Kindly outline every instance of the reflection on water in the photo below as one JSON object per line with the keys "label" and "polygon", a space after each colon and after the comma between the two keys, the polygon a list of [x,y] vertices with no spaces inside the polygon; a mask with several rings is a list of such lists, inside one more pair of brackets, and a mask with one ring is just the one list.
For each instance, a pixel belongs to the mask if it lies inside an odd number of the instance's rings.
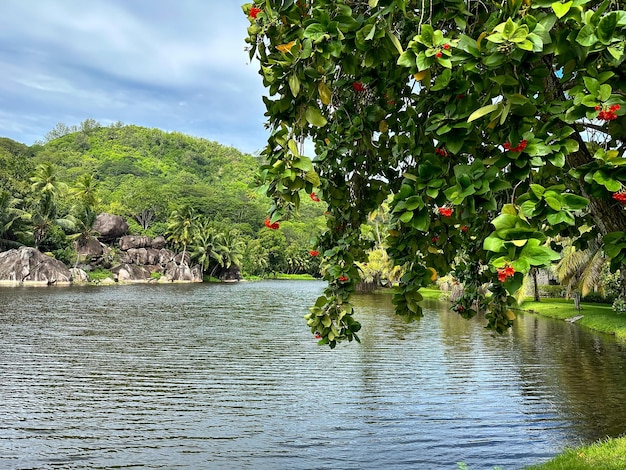
{"label": "reflection on water", "polygon": [[548,459],[564,447],[626,432],[626,406],[621,398],[626,387],[626,350],[610,338],[582,331],[576,325],[522,315],[511,333],[498,337],[483,329],[484,320],[463,321],[436,302],[427,303],[427,317],[408,326],[394,315],[387,295],[360,296],[355,301],[363,327],[361,344],[340,345],[334,352],[316,345],[302,317],[323,288],[323,283],[275,281],[229,285],[130,286],[41,289],[0,289],[0,468],[165,468],[334,469],[393,468],[455,469],[457,461],[467,462],[473,470],[500,465],[507,470]]}

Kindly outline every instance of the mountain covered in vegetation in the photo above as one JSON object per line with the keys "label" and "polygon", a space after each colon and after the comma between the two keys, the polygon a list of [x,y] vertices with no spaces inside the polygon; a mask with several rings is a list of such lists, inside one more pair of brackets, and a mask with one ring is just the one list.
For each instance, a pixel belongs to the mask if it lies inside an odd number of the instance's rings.
{"label": "mountain covered in vegetation", "polygon": [[86,120],[80,126],[68,127],[60,124],[46,136],[45,142],[29,146],[0,137],[0,250],[20,245],[35,246],[69,263],[78,242],[97,235],[90,231],[96,215],[103,212],[126,217],[132,234],[152,236],[165,235],[173,247],[187,251],[210,272],[214,273],[227,265],[238,264],[247,275],[264,275],[275,272],[316,272],[319,263],[310,255],[311,237],[324,225],[322,205],[311,200],[303,201],[300,215],[282,224],[280,230],[272,230],[264,225],[268,200],[254,189],[253,185],[260,163],[256,157],[202,138],[119,123],[104,127],[94,120]]}

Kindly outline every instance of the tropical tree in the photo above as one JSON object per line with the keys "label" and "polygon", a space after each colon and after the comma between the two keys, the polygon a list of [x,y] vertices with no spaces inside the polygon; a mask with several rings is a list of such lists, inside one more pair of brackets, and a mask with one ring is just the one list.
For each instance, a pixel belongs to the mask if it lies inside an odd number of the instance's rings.
{"label": "tropical tree", "polygon": [[191,248],[191,259],[200,263],[203,273],[208,269],[212,260],[216,262],[216,266],[214,270],[218,267],[223,266],[223,262],[221,252],[223,248],[219,242],[219,233],[217,233],[208,219],[200,219],[195,226]]}
{"label": "tropical tree", "polygon": [[27,222],[29,218],[27,213],[19,207],[19,200],[13,198],[8,191],[0,190],[0,250],[8,248],[14,248],[22,245],[17,239],[20,229],[18,226],[21,223]]}
{"label": "tropical tree", "polygon": [[[513,322],[512,297],[531,268],[548,265],[560,257],[547,243],[549,237],[574,235],[583,218],[593,229],[585,238],[603,237],[603,248],[615,272],[626,258],[626,182],[625,53],[626,15],[623,2],[604,0],[580,0],[562,3],[549,0],[507,0],[497,3],[438,0],[320,0],[312,2],[285,0],[258,0],[242,7],[250,22],[247,41],[269,94],[264,99],[271,131],[259,179],[263,191],[275,200],[268,219],[271,224],[284,220],[299,204],[301,191],[318,194],[328,205],[327,230],[318,240],[328,287],[306,317],[312,332],[322,335],[321,343],[334,347],[339,341],[356,339],[360,326],[353,317],[349,297],[360,277],[355,262],[363,260],[372,243],[362,237],[360,227],[390,194],[391,226],[387,240],[389,257],[406,271],[394,296],[396,312],[410,319],[422,316],[419,290],[437,276],[453,272],[465,285],[464,294],[452,307],[466,318],[476,314],[475,305],[486,312],[488,327],[503,333]],[[301,153],[303,139],[310,139],[315,147],[315,161]],[[490,296],[479,287],[490,284]]]}
{"label": "tropical tree", "polygon": [[187,246],[193,241],[197,224],[199,217],[191,206],[186,205],[173,210],[167,222],[167,239],[171,241],[177,246],[182,247],[183,257],[184,257],[187,250]]}
{"label": "tropical tree", "polygon": [[554,271],[560,283],[566,287],[566,293],[568,297],[574,289],[579,290],[583,297],[591,292],[602,291],[603,271],[608,261],[603,252],[601,239],[597,238],[589,243],[586,249],[578,249],[572,244],[566,245],[563,251],[561,260],[554,266]]}
{"label": "tropical tree", "polygon": [[234,266],[241,267],[244,253],[246,248],[245,243],[242,239],[241,234],[236,228],[220,234],[219,239],[220,244],[219,253],[222,262],[221,264],[224,268],[229,269]]}
{"label": "tropical tree", "polygon": [[67,190],[67,184],[59,180],[57,168],[52,163],[42,163],[37,166],[33,175],[30,179],[31,183],[31,189],[33,200],[30,221],[33,228],[33,235],[35,248],[39,248],[42,243],[51,232],[57,227],[64,229],[71,230],[73,226],[72,221],[64,217],[60,217],[58,213],[59,208],[58,203]]}

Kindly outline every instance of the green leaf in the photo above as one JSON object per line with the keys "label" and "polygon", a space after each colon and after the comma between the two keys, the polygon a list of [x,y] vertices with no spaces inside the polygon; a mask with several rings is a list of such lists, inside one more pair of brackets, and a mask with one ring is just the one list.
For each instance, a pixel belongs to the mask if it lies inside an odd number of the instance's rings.
{"label": "green leaf", "polygon": [[552,8],[555,13],[555,14],[559,19],[566,15],[569,11],[571,7],[573,2],[569,1],[565,3],[564,4],[559,2],[552,3]]}
{"label": "green leaf", "polygon": [[569,209],[574,210],[580,210],[586,208],[590,201],[586,198],[575,194],[566,193],[562,195],[562,201]]}
{"label": "green leaf", "polygon": [[318,42],[325,37],[329,37],[325,27],[319,23],[312,23],[304,30],[303,34],[304,38],[308,38],[315,42]]}
{"label": "green leaf", "polygon": [[608,191],[615,192],[621,190],[621,183],[609,177],[602,171],[598,170],[593,174],[593,180],[599,184],[604,186]]}
{"label": "green leaf", "polygon": [[596,43],[598,39],[595,34],[595,29],[591,24],[586,24],[579,32],[576,38],[577,43],[584,47],[588,47],[592,46]]}
{"label": "green leaf", "polygon": [[519,217],[513,215],[505,214],[501,214],[492,221],[492,223],[496,230],[506,229],[515,227],[518,221],[520,221]]}
{"label": "green leaf", "polygon": [[538,184],[530,184],[530,188],[533,193],[537,198],[541,198],[545,192],[545,188],[542,186]]}
{"label": "green leaf", "polygon": [[305,172],[312,171],[313,167],[311,159],[305,156],[303,156],[293,162],[292,166],[297,169],[299,169]]}
{"label": "green leaf", "polygon": [[525,257],[531,266],[543,266],[547,265],[552,261],[560,260],[560,255],[548,247],[544,246],[538,246],[540,241],[532,239],[523,249],[520,254],[520,257]]}
{"label": "green leaf", "polygon": [[402,55],[404,51],[402,46],[396,35],[391,32],[392,31],[387,30],[387,35],[396,49],[397,49],[398,53]]}
{"label": "green leaf", "polygon": [[305,118],[310,125],[317,127],[324,127],[327,123],[327,119],[323,116],[321,112],[317,107],[313,106],[309,106],[305,113]]}
{"label": "green leaf", "polygon": [[416,65],[416,59],[415,55],[412,50],[407,50],[402,53],[399,58],[398,57],[397,63],[399,66],[403,66],[409,68],[411,68]]}
{"label": "green leaf", "polygon": [[617,24],[617,15],[614,11],[601,19],[598,25],[597,30],[597,35],[599,40],[604,44],[608,44],[612,41],[615,31]]}
{"label": "green leaf", "polygon": [[490,236],[485,238],[483,242],[483,249],[497,253],[503,250],[505,245],[505,242],[499,238],[495,236]]}
{"label": "green leaf", "polygon": [[305,174],[305,180],[309,182],[314,186],[312,187],[319,187],[321,183],[319,175],[313,170],[309,171]]}
{"label": "green leaf", "polygon": [[469,117],[467,121],[467,122],[471,122],[495,111],[499,108],[499,105],[495,104],[491,104],[482,107],[473,112]]}
{"label": "green leaf", "polygon": [[290,75],[288,80],[290,89],[293,96],[296,97],[298,96],[300,89],[300,81],[296,74],[295,73]]}
{"label": "green leaf", "polygon": [[404,212],[400,217],[400,221],[406,224],[408,224],[412,219],[414,215],[415,214],[411,211],[406,211],[408,212]]}

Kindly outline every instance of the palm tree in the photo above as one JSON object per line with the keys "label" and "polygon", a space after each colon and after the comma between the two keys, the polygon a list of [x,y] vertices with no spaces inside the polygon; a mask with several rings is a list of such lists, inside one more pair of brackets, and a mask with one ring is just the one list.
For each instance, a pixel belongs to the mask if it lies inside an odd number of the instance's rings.
{"label": "palm tree", "polygon": [[67,188],[66,184],[58,180],[56,168],[51,163],[43,163],[38,165],[33,176],[30,178],[31,182],[31,190],[37,196],[31,215],[35,248],[39,248],[41,243],[54,225],[57,225],[67,229],[72,227],[71,221],[57,217],[57,213],[58,209],[57,204],[58,200]]}
{"label": "palm tree", "polygon": [[568,298],[573,289],[579,289],[583,297],[592,291],[602,291],[601,277],[602,270],[607,261],[601,249],[601,242],[598,238],[591,241],[586,249],[582,250],[577,249],[571,244],[567,245],[563,251],[563,257],[555,267],[555,273],[560,283],[566,286]]}
{"label": "palm tree", "polygon": [[222,266],[228,269],[232,266],[240,267],[242,263],[242,257],[245,251],[246,245],[241,239],[241,235],[239,231],[235,229],[233,229],[228,232],[220,234],[219,239],[220,245],[220,249],[219,253],[222,259]]}
{"label": "palm tree", "polygon": [[16,198],[12,198],[8,191],[0,191],[0,249],[17,247],[21,245],[18,241],[14,240],[12,236],[15,235],[14,226],[20,222],[28,222],[28,213],[18,207],[20,201]]}
{"label": "palm tree", "polygon": [[97,182],[91,174],[84,174],[79,177],[72,188],[70,188],[70,194],[74,196],[82,205],[82,206],[91,210],[95,211],[98,204],[97,191]]}
{"label": "palm tree", "polygon": [[167,224],[168,240],[171,240],[175,245],[182,246],[183,260],[188,246],[193,241],[196,227],[199,217],[191,206],[186,205],[178,209],[175,209],[171,214]]}
{"label": "palm tree", "polygon": [[208,268],[212,259],[216,261],[219,266],[223,266],[223,260],[220,251],[222,247],[219,242],[219,236],[214,231],[210,223],[206,218],[198,222],[196,226],[194,236],[191,247],[191,258],[195,260],[201,264],[203,274]]}

